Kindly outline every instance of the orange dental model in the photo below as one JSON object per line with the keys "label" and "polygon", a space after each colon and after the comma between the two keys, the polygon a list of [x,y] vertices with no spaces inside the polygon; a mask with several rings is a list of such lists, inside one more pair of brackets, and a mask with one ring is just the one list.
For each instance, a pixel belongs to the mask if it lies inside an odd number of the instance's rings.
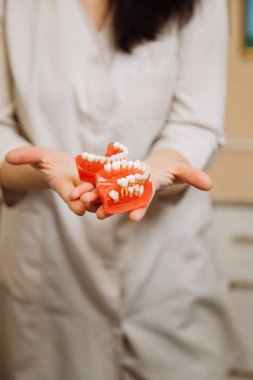
{"label": "orange dental model", "polygon": [[150,173],[149,166],[143,162],[139,161],[131,161],[127,160],[128,151],[125,146],[118,142],[109,143],[105,156],[101,156],[85,152],[76,157],[76,163],[79,174],[81,180],[93,183],[96,187],[101,201],[104,207],[105,213],[110,214],[116,214],[147,206],[152,196],[152,184],[150,178]]}

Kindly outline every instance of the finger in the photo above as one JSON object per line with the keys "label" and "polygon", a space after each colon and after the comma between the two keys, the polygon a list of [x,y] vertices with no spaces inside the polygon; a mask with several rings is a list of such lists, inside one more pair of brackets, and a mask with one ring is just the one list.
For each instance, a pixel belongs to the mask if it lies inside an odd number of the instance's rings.
{"label": "finger", "polygon": [[86,210],[92,213],[96,213],[98,209],[101,205],[101,202],[97,203],[95,203],[91,202],[91,203],[84,205],[86,206]]}
{"label": "finger", "polygon": [[97,202],[95,201],[99,200],[99,197],[97,189],[94,189],[94,190],[84,193],[80,198],[80,199],[84,204],[88,204],[92,202]]}
{"label": "finger", "polygon": [[78,216],[83,216],[86,211],[86,206],[79,200],[75,201],[71,201],[67,203],[68,206],[70,210],[76,214]]}
{"label": "finger", "polygon": [[[77,176],[73,178],[73,182],[76,187],[84,183],[85,182],[87,181],[80,180],[79,176],[78,175],[78,170],[77,172]],[[93,184],[93,188],[95,187]],[[75,167],[76,169],[76,166]]]}
{"label": "finger", "polygon": [[137,222],[141,221],[142,219],[145,215],[148,208],[148,206],[145,207],[133,210],[129,212],[129,218],[131,221],[136,223]]}
{"label": "finger", "polygon": [[101,205],[98,209],[96,213],[96,215],[99,220],[103,220],[113,215],[111,214],[107,214],[105,213],[103,205]]}
{"label": "finger", "polygon": [[14,165],[27,164],[39,164],[42,162],[43,154],[43,148],[36,147],[32,146],[28,146],[26,147],[18,148],[11,151],[7,153],[5,157],[7,162]]}
{"label": "finger", "polygon": [[177,180],[184,182],[197,188],[201,190],[203,190],[207,191],[211,189],[213,185],[211,178],[205,173],[204,172],[193,167],[182,163],[181,163],[170,168],[171,173],[174,174]]}
{"label": "finger", "polygon": [[94,185],[90,183],[86,182],[83,182],[72,190],[70,194],[70,198],[73,200],[79,199],[84,193],[92,191],[94,189]]}
{"label": "finger", "polygon": [[130,221],[134,222],[138,222],[142,220],[146,213],[152,201],[155,194],[155,191],[153,186],[153,192],[151,198],[149,200],[148,204],[144,207],[138,208],[130,211],[129,213],[129,217]]}
{"label": "finger", "polygon": [[66,180],[62,180],[57,183],[54,189],[67,204],[70,210],[74,212],[76,215],[81,216],[85,213],[86,209],[86,205],[78,199],[79,200],[72,200],[70,196],[71,192],[74,190],[74,186],[73,182],[69,179],[64,179]]}

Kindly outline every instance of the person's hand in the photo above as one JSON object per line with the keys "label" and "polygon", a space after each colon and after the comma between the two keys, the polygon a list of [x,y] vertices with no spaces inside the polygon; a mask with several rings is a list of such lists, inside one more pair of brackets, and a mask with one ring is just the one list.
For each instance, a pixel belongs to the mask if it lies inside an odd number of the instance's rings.
{"label": "person's hand", "polygon": [[71,193],[75,190],[75,188],[81,184],[83,193],[89,192],[93,190],[94,186],[87,182],[81,182],[79,179],[74,159],[71,155],[58,150],[51,149],[31,146],[19,148],[7,153],[6,158],[7,163],[14,165],[20,165],[29,164],[36,168],[45,184],[56,191],[74,213],[80,216],[84,214],[87,209],[91,211],[87,205],[79,199],[71,197]]}
{"label": "person's hand", "polygon": [[[169,187],[173,189],[173,185],[181,184],[183,187],[190,185],[202,190],[207,191],[212,188],[212,181],[208,175],[202,171],[195,168],[189,165],[183,156],[176,152],[172,151],[162,151],[146,160],[146,163],[150,166],[153,189],[153,196],[149,204],[150,204],[154,196],[157,191],[168,191]],[[112,215],[105,214],[103,205],[97,205],[99,201],[98,195],[98,191],[95,189],[87,193],[86,190],[85,184],[81,184],[72,191],[71,195],[73,199],[80,199],[87,207],[91,207],[92,204],[97,206],[94,210],[98,219],[102,220],[111,216]],[[144,216],[149,206],[129,211],[129,219],[133,222],[139,222]]]}
{"label": "person's hand", "polygon": [[[153,196],[149,204],[150,204],[157,191],[164,193],[168,196],[176,192],[180,191],[189,185],[203,191],[210,191],[213,185],[211,178],[204,172],[190,165],[182,155],[175,151],[167,151],[166,150],[155,154],[146,160],[150,167],[151,173],[151,178],[153,186]],[[129,213],[130,220],[137,222],[143,218],[149,206],[134,210]]]}

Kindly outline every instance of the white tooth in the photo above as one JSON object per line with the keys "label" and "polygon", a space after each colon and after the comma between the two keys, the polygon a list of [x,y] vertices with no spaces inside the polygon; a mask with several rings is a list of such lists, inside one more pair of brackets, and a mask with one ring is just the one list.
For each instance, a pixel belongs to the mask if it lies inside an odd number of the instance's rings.
{"label": "white tooth", "polygon": [[138,185],[134,185],[134,191],[136,195],[138,195],[139,189],[139,185],[137,184]]}
{"label": "white tooth", "polygon": [[114,145],[114,148],[118,149],[120,144],[119,142],[114,142],[113,147]]}
{"label": "white tooth", "polygon": [[124,170],[127,166],[127,161],[126,160],[122,160],[121,162],[121,166]]}
{"label": "white tooth", "polygon": [[124,189],[125,188],[128,186],[128,182],[127,178],[122,178],[121,181],[121,185]]}
{"label": "white tooth", "polygon": [[126,178],[128,179],[129,183],[134,183],[135,181],[135,176],[133,175],[128,175]]}
{"label": "white tooth", "polygon": [[118,162],[114,161],[112,163],[112,168],[113,170],[117,170],[117,163]]}
{"label": "white tooth", "polygon": [[127,147],[122,144],[121,143],[121,147],[120,147],[124,153],[127,153],[128,151]]}
{"label": "white tooth", "polygon": [[88,154],[88,160],[89,162],[93,162],[95,158],[95,155],[93,154]]}
{"label": "white tooth", "polygon": [[134,187],[132,186],[130,187],[128,187],[128,191],[130,196],[132,196],[134,191]]}
{"label": "white tooth", "polygon": [[100,156],[100,160],[99,158],[100,163],[102,163],[103,164],[106,160],[105,156]]}
{"label": "white tooth", "polygon": [[87,159],[88,155],[88,152],[83,152],[81,155],[81,156],[83,159]]}
{"label": "white tooth", "polygon": [[146,172],[144,172],[143,176],[143,180],[146,180],[148,178],[149,174]]}
{"label": "white tooth", "polygon": [[106,181],[103,177],[99,177],[98,180],[98,182],[102,182]]}
{"label": "white tooth", "polygon": [[104,165],[104,169],[109,172],[111,171],[111,164],[110,163],[106,163],[108,164]]}
{"label": "white tooth", "polygon": [[105,157],[105,162],[108,163],[109,163],[111,159],[109,158],[111,157]]}
{"label": "white tooth", "polygon": [[133,161],[127,161],[127,166],[130,170],[133,166]]}
{"label": "white tooth", "polygon": [[118,185],[119,185],[124,188],[126,188],[128,186],[128,182],[127,178],[122,178],[117,180]]}
{"label": "white tooth", "polygon": [[117,161],[117,169],[119,170],[121,165],[121,161]]}
{"label": "white tooth", "polygon": [[144,185],[140,186],[139,191],[139,196],[142,196],[144,192],[144,186],[142,186]]}
{"label": "white tooth", "polygon": [[119,200],[119,193],[117,191],[113,190],[112,189],[109,193],[110,198],[112,199],[116,202],[120,201]]}
{"label": "white tooth", "polygon": [[95,160],[94,158],[95,162],[98,162],[100,158],[100,157],[101,156],[95,155]]}
{"label": "white tooth", "polygon": [[138,172],[136,175],[135,173],[135,180],[137,181],[141,181],[142,179],[142,174],[141,176]]}
{"label": "white tooth", "polygon": [[140,164],[140,161],[138,160],[137,159],[134,163],[134,168],[139,168]]}

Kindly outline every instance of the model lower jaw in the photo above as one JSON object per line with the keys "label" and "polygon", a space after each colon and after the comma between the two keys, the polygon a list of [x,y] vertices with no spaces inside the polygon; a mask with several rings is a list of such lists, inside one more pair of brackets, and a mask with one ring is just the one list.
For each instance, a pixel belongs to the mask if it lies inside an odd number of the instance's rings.
{"label": "model lower jaw", "polygon": [[[132,162],[131,169],[125,164],[123,166],[119,165],[116,167],[112,165],[107,164],[103,167],[105,168],[99,172],[97,180],[98,182],[98,187],[102,183],[112,184],[113,190],[112,197],[109,193],[109,195],[116,203],[118,199],[115,195],[115,191],[122,197],[131,197],[135,196],[142,197],[145,191],[145,184],[149,178],[150,174],[148,165],[142,162],[138,161]],[[126,164],[129,162],[125,160]]]}
{"label": "model lower jaw", "polygon": [[[123,188],[119,189],[118,187],[108,183],[106,185],[101,183],[97,186],[98,191],[106,214],[116,214],[133,210],[133,209],[145,207],[149,204],[153,193],[152,184],[149,179],[148,179],[144,185],[138,186],[140,185],[131,186],[127,188]],[[107,191],[104,191],[106,187],[107,187]]]}

